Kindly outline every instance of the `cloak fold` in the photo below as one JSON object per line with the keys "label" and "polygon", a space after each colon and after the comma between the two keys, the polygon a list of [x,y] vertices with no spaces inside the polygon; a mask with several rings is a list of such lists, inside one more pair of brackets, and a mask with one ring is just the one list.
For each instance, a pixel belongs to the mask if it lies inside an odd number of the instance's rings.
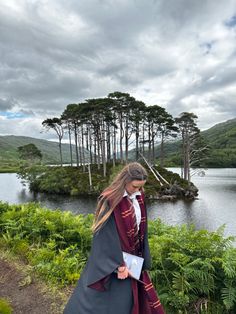
{"label": "cloak fold", "polygon": [[90,255],[85,267],[69,300],[62,314],[130,314],[132,307],[132,294],[131,281],[128,277],[126,280],[121,280],[117,278],[117,274],[113,272],[118,267],[123,264],[123,256],[113,213],[99,231],[94,234],[92,244]]}
{"label": "cloak fold", "polygon": [[[118,234],[116,228],[115,221],[113,215],[111,215],[105,225],[99,230],[94,234],[92,246],[90,256],[88,262],[87,285],[92,288],[102,291],[107,289],[107,284],[109,279],[108,276],[121,265],[124,263]],[[100,280],[103,280],[102,284],[99,283]]]}

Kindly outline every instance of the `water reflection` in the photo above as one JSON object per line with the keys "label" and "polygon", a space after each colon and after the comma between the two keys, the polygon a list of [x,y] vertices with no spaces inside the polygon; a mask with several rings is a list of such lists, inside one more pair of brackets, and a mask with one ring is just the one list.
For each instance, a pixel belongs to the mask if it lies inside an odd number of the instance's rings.
{"label": "water reflection", "polygon": [[[198,199],[192,202],[177,201],[173,203],[158,201],[149,205],[149,214],[151,220],[157,217],[161,218],[165,223],[173,225],[178,225],[182,223],[192,224],[193,222],[197,229],[207,229],[211,231],[215,230],[224,224],[226,225],[225,230],[225,235],[236,235],[236,169],[208,169],[206,172],[206,176],[202,177],[198,176],[193,176],[192,180],[199,189],[199,195]],[[170,168],[171,171],[179,173],[181,169],[175,168]]]}
{"label": "water reflection", "polygon": [[80,198],[69,196],[51,194],[39,193],[34,193],[29,191],[27,186],[24,188],[21,182],[17,177],[16,174],[8,174],[4,173],[0,175],[0,200],[13,204],[31,202],[39,202],[42,206],[47,207],[53,209],[70,210],[75,213],[81,213],[85,214],[94,212],[96,204],[96,198]]}

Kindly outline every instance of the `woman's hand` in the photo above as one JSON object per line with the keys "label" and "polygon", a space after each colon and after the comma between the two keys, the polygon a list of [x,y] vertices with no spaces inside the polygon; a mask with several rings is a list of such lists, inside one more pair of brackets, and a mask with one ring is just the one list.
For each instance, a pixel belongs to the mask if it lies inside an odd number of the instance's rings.
{"label": "woman's hand", "polygon": [[121,266],[119,267],[118,268],[118,273],[117,271],[118,279],[125,279],[129,276],[129,272],[127,267],[125,266]]}

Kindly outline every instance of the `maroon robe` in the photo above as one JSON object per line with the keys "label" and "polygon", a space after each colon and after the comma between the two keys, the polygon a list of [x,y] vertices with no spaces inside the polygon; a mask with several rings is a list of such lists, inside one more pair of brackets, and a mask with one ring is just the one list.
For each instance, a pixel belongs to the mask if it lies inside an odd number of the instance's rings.
{"label": "maroon robe", "polygon": [[[147,236],[147,216],[144,198],[144,194],[139,195],[136,196],[141,210],[141,221],[139,227],[139,231],[137,230],[137,226],[133,220],[135,216],[134,211],[134,207],[132,203],[128,197],[124,197],[115,210],[114,213],[119,236],[121,243],[122,250],[128,253],[144,257],[144,239],[145,233]],[[131,278],[134,303],[132,314],[164,314],[164,311],[147,271],[143,270],[140,277],[140,282]]]}

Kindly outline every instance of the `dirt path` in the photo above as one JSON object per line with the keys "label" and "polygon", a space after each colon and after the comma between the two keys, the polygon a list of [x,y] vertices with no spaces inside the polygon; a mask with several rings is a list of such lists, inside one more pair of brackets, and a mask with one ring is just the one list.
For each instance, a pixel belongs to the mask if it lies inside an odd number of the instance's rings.
{"label": "dirt path", "polygon": [[0,298],[6,298],[11,305],[13,309],[13,314],[61,314],[63,311],[63,305],[65,302],[65,297],[59,296],[49,292],[47,288],[44,284],[40,283],[36,279],[32,278],[28,275],[26,270],[16,267],[16,264],[8,261],[0,257]]}

